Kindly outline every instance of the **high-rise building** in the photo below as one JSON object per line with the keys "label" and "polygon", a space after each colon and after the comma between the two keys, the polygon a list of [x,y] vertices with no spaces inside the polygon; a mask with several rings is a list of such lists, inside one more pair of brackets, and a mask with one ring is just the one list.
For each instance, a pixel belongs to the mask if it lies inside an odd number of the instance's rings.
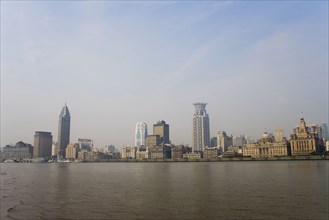
{"label": "high-rise building", "polygon": [[63,107],[59,116],[58,135],[58,150],[59,148],[58,156],[62,158],[65,158],[66,148],[70,141],[70,120],[71,118],[69,110],[66,104],[66,102],[64,106],[65,107]]}
{"label": "high-rise building", "polygon": [[210,145],[210,136],[209,121],[209,117],[207,113],[206,112],[205,108],[207,104],[205,103],[194,103],[195,109],[195,111],[193,115],[193,143],[192,147],[193,151],[203,151],[205,147],[209,147]]}
{"label": "high-rise building", "polygon": [[322,123],[321,125],[322,131],[322,135],[325,140],[329,140],[329,136],[327,123]]}
{"label": "high-rise building", "polygon": [[233,146],[236,147],[240,147],[244,146],[247,142],[245,136],[243,135],[239,135],[241,136],[237,136],[233,137]]}
{"label": "high-rise building", "polygon": [[221,149],[221,153],[223,153],[228,150],[229,147],[233,145],[233,136],[228,136],[225,131],[219,131],[217,134],[217,143],[220,149]]}
{"label": "high-rise building", "polygon": [[161,143],[161,139],[159,135],[148,135],[146,139],[146,146],[149,147],[155,147],[160,145]]}
{"label": "high-rise building", "polygon": [[34,137],[33,157],[34,158],[49,158],[51,157],[52,145],[52,136],[51,132],[36,131]]}
{"label": "high-rise building", "polygon": [[209,147],[214,148],[218,146],[217,140],[217,137],[212,137],[210,141],[211,145],[211,146]]}
{"label": "high-rise building", "polygon": [[136,125],[135,132],[135,146],[139,147],[140,146],[146,146],[146,138],[148,134],[147,129],[147,124],[142,122],[138,122]]}
{"label": "high-rise building", "polygon": [[169,133],[169,126],[166,122],[162,120],[163,121],[158,121],[157,123],[153,125],[153,135],[159,135],[160,137],[160,143],[164,145],[165,144],[170,144]]}

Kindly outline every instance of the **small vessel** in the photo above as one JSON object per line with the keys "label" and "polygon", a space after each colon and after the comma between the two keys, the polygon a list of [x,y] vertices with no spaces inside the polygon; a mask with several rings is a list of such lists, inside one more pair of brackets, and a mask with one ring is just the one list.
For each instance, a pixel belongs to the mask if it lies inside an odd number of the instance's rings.
{"label": "small vessel", "polygon": [[57,162],[60,163],[72,163],[72,161],[67,159],[63,160],[64,159],[58,159]]}

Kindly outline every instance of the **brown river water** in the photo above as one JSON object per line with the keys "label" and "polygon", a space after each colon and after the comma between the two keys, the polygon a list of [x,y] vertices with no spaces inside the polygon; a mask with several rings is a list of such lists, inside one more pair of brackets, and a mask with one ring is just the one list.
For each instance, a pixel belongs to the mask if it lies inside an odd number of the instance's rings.
{"label": "brown river water", "polygon": [[324,220],[329,219],[328,185],[329,177],[329,160],[320,161],[280,161],[216,162],[122,162],[100,163],[1,163],[1,220],[10,219],[297,219],[315,219]]}

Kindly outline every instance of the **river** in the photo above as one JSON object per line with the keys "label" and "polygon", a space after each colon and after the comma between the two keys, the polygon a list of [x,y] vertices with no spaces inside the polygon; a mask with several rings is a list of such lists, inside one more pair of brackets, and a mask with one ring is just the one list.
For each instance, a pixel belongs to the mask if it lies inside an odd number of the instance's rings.
{"label": "river", "polygon": [[253,161],[235,162],[144,162],[82,163],[1,163],[1,219],[152,219],[299,219],[328,219],[329,213],[328,191],[329,167],[329,161]]}

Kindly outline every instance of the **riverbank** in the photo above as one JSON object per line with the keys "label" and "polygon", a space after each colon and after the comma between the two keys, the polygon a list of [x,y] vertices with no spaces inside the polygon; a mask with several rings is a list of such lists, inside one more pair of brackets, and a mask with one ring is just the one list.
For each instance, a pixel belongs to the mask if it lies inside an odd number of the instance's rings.
{"label": "riverbank", "polygon": [[205,158],[197,159],[184,159],[182,158],[178,159],[108,159],[88,160],[84,160],[81,162],[223,162],[242,161],[240,162],[249,161],[290,161],[311,160],[329,160],[329,156],[292,156],[288,157],[280,157],[262,158],[240,157],[229,157],[231,158],[225,157],[218,158],[204,159]]}

